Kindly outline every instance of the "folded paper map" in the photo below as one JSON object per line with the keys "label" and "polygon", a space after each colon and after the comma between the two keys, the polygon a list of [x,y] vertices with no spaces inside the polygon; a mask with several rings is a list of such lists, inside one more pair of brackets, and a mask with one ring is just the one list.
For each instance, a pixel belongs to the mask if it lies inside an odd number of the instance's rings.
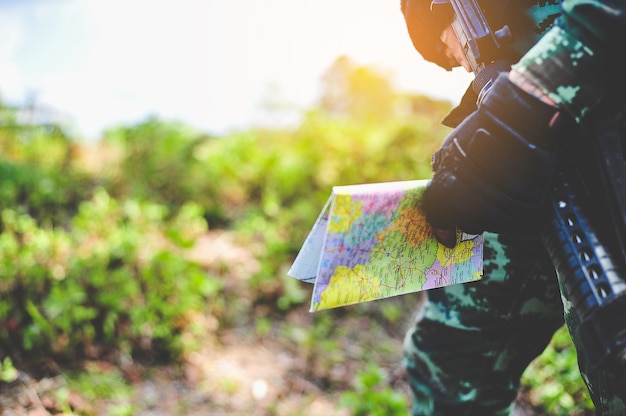
{"label": "folded paper map", "polygon": [[455,284],[478,280],[482,277],[483,235],[473,235],[457,232],[457,245],[452,249],[443,246],[433,237],[431,228],[420,209],[422,195],[428,180],[417,180],[334,187],[331,195],[287,274],[297,279],[314,284],[311,306],[311,312],[332,308]]}

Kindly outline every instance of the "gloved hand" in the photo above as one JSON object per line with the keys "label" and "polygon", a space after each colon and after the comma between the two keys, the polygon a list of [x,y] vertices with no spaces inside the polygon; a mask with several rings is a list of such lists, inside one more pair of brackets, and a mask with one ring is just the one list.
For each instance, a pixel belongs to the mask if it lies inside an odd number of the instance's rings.
{"label": "gloved hand", "polygon": [[453,230],[457,228],[469,233],[478,234],[484,231],[501,232],[513,232],[533,228],[539,225],[551,188],[551,181],[556,167],[556,150],[558,139],[565,134],[569,118],[556,107],[545,103],[519,88],[509,80],[506,73],[502,73],[496,79],[477,109],[453,130],[433,157],[434,175],[423,196],[422,207],[429,222],[435,230]]}

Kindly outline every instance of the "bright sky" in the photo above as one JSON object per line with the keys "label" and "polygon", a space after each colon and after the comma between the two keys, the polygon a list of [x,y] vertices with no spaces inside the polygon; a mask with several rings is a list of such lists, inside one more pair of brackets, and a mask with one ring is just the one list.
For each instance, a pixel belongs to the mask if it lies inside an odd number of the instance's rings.
{"label": "bright sky", "polygon": [[471,76],[459,70],[448,72],[424,61],[412,48],[399,8],[399,0],[14,0],[0,0],[0,93],[4,100],[13,103],[23,103],[34,96],[37,103],[50,106],[68,116],[78,132],[86,139],[96,139],[103,129],[121,123],[134,123],[151,114],[181,120],[206,131],[218,134],[268,120],[279,121],[261,105],[269,101],[279,102],[297,109],[307,108],[318,96],[320,76],[339,55],[347,55],[358,64],[376,67],[390,74],[398,88],[458,101]]}

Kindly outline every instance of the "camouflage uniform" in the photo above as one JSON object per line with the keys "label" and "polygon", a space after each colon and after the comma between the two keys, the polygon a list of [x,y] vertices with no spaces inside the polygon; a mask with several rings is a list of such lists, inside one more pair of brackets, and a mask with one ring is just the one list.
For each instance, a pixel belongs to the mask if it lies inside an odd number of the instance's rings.
{"label": "camouflage uniform", "polygon": [[415,415],[439,414],[454,415],[507,415],[509,407],[517,395],[521,375],[528,363],[542,352],[556,330],[564,324],[556,277],[540,240],[535,236],[514,237],[485,233],[484,265],[485,279],[476,283],[456,285],[428,291],[428,301],[418,323],[407,335],[405,342],[405,361],[415,396]]}
{"label": "camouflage uniform", "polygon": [[[428,300],[415,325],[405,336],[405,362],[414,394],[413,415],[508,415],[520,385],[520,378],[527,365],[544,350],[556,330],[566,322],[571,334],[576,334],[577,317],[560,288],[558,278],[538,235],[512,235],[485,233],[484,277],[481,281],[427,291]],[[624,49],[620,44],[626,39],[626,1],[612,0],[563,0],[562,5],[557,2],[513,0],[508,3],[523,4],[525,18],[512,17],[513,21],[522,22],[530,16],[535,21],[530,50],[520,43],[521,58],[513,67],[541,88],[546,95],[570,112],[578,120],[581,134],[592,141],[598,113],[611,120],[624,119],[623,76],[615,72]],[[613,380],[611,374],[591,370],[585,361],[584,354],[579,354],[579,366],[599,415],[626,415],[626,383],[622,380]],[[556,6],[561,17],[557,25],[552,25]],[[435,62],[437,50],[423,56]],[[579,341],[573,335],[574,344],[580,349]],[[480,2],[488,13],[489,4]]]}

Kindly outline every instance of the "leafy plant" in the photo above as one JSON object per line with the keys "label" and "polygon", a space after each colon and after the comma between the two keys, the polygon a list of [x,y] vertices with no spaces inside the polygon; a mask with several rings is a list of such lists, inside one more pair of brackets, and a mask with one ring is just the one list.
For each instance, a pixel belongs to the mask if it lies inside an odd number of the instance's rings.
{"label": "leafy plant", "polygon": [[403,416],[408,414],[408,402],[406,397],[393,389],[386,383],[384,373],[380,368],[371,363],[365,370],[357,374],[353,391],[349,391],[342,393],[340,400],[340,406],[350,409],[353,416]]}
{"label": "leafy plant", "polygon": [[[125,416],[129,416],[137,413],[137,407],[131,403],[133,388],[127,381],[121,371],[115,367],[101,363],[99,364],[94,362],[87,364],[83,370],[78,372],[74,371],[64,373],[64,378],[66,381],[66,386],[58,391],[56,397],[57,402],[62,403],[68,403],[68,398],[70,391],[80,392],[81,397],[88,403],[90,408],[94,408],[100,403],[101,411],[106,411],[106,415]],[[86,414],[95,414],[96,412],[89,410]],[[69,403],[65,407],[70,408]]]}
{"label": "leafy plant", "polygon": [[[302,361],[300,371],[327,394],[352,384],[352,390],[341,393],[341,405],[359,415],[408,414],[406,399],[390,385],[383,370],[401,347],[392,342],[415,299],[404,297],[401,303],[384,302],[342,309],[303,319],[299,311],[309,299],[308,288],[285,275],[334,185],[427,178],[431,174],[430,157],[448,131],[438,123],[452,105],[447,102],[395,91],[385,74],[341,58],[331,67],[322,81],[321,100],[304,113],[300,124],[292,128],[251,128],[213,137],[182,124],[151,117],[136,124],[112,128],[97,148],[97,169],[86,156],[88,147],[70,140],[59,126],[24,124],[19,117],[21,109],[0,104],[0,296],[0,350],[5,358],[0,365],[0,379],[13,381],[21,361],[75,364],[81,358],[106,360],[117,355],[151,362],[178,361],[188,348],[198,348],[208,327],[233,333],[254,333],[259,341],[278,335]],[[558,334],[550,348],[525,372],[524,386],[535,404],[556,415],[591,406],[577,371],[574,349]],[[231,270],[229,264],[205,267],[185,256],[201,235],[220,227],[232,232],[258,264],[242,272]],[[137,411],[129,401],[130,390],[120,371],[100,372],[89,367],[81,373],[68,375],[70,385],[90,400],[98,398],[115,402],[106,412],[123,415]],[[353,362],[362,362],[365,356],[372,364],[353,379]],[[89,165],[89,174],[78,168]],[[69,403],[62,411],[71,413]]]}
{"label": "leafy plant", "polygon": [[533,401],[546,412],[551,415],[571,415],[575,411],[593,411],[594,407],[578,369],[576,352],[566,327],[564,325],[554,336],[550,344],[544,351],[526,370],[523,375],[522,383],[525,388],[531,390]]}
{"label": "leafy plant", "polygon": [[19,374],[18,370],[14,367],[12,359],[9,357],[5,357],[0,364],[0,381],[8,383],[14,381],[18,378]]}
{"label": "leafy plant", "polygon": [[61,226],[65,225],[76,211],[81,201],[89,197],[93,189],[93,180],[86,174],[57,167],[43,166],[38,163],[0,160],[0,209],[12,209],[29,215],[40,224],[55,224]]}
{"label": "leafy plant", "polygon": [[181,353],[180,336],[189,313],[202,310],[208,298],[220,292],[221,283],[196,264],[180,254],[206,226],[193,208],[180,209],[182,218],[176,217],[171,222],[178,225],[175,235],[164,220],[167,210],[163,206],[129,200],[121,204],[100,190],[92,200],[83,203],[71,224],[71,232],[54,228],[39,228],[31,217],[6,209],[1,215],[6,228],[0,236],[0,265],[3,269],[2,280],[6,300],[1,304],[2,321],[16,322],[13,332],[0,336],[0,342],[10,345],[19,345],[32,353],[53,353],[67,357],[84,354],[95,345],[173,355]]}
{"label": "leafy plant", "polygon": [[[111,160],[103,170],[109,177],[107,190],[114,198],[148,200],[165,206],[173,213],[181,206],[189,202],[199,203],[209,213],[221,215],[212,198],[211,187],[215,178],[206,178],[206,170],[197,156],[201,146],[213,140],[210,136],[199,132],[179,122],[169,122],[153,117],[148,118],[134,125],[117,127],[106,132],[103,143],[117,150],[118,158]],[[222,221],[220,216],[210,218]]]}

